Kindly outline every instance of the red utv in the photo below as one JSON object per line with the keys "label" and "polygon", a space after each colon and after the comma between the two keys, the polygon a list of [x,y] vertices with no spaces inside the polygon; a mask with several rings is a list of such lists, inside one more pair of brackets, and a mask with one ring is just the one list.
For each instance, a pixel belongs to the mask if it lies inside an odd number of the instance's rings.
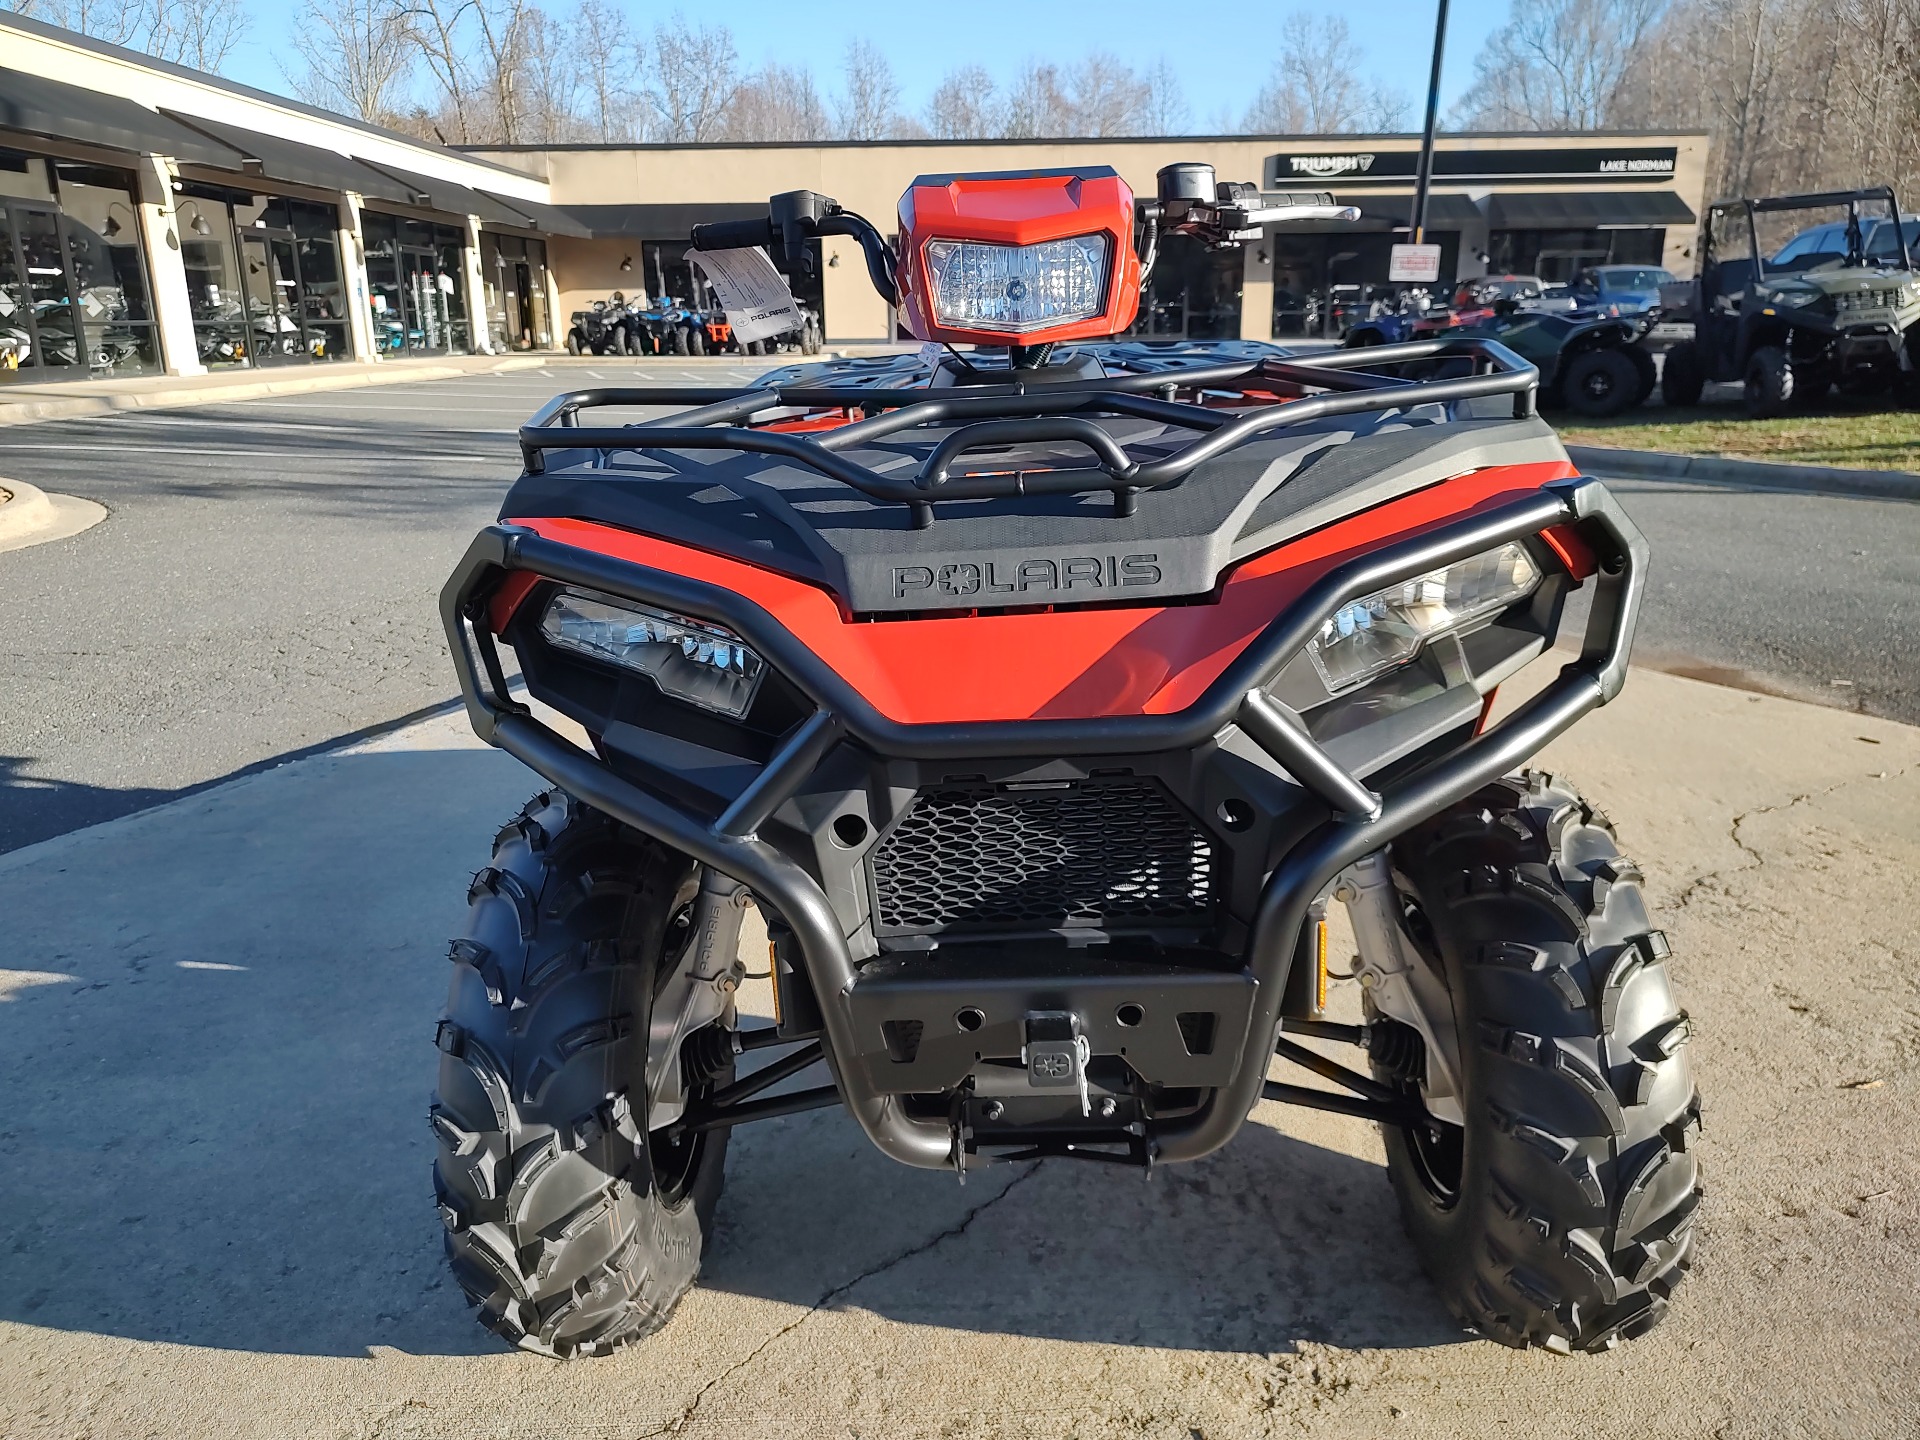
{"label": "red utv", "polygon": [[[890,1157],[950,1174],[1039,1159],[1134,1168],[1200,1161],[1231,1140],[1262,1098],[1377,1121],[1408,1229],[1446,1303],[1478,1332],[1508,1344],[1594,1350],[1655,1325],[1690,1260],[1699,1110],[1661,936],[1604,814],[1528,758],[1622,688],[1647,566],[1646,545],[1602,484],[1580,477],[1534,408],[1536,371],[1495,341],[1467,336],[1297,358],[1270,346],[1121,343],[1163,232],[1233,245],[1289,218],[1337,215],[1323,197],[1268,197],[1177,165],[1144,203],[1109,169],[919,178],[901,201],[897,249],[870,222],[809,191],[774,196],[767,219],[702,227],[697,246],[776,246],[799,275],[818,236],[850,236],[924,352],[790,367],[743,389],[595,389],[559,396],[519,433],[526,469],[445,588],[442,611],[474,728],[546,778],[473,880],[439,1041],[436,1188],[454,1272],[488,1328],[549,1356],[600,1354],[660,1327],[699,1271],[734,1126],[837,1105]],[[1348,907],[1365,1005],[1359,1024],[1326,1018],[1326,909]],[[742,1019],[739,935],[749,905],[772,935],[773,1021]],[[1536,663],[1553,677],[1495,722],[1495,688]],[[508,690],[505,646],[534,700],[586,731],[575,745]],[[1574,595],[1586,620],[1572,659],[1546,659]],[[1381,369],[1439,357],[1471,373],[1419,383]]]}

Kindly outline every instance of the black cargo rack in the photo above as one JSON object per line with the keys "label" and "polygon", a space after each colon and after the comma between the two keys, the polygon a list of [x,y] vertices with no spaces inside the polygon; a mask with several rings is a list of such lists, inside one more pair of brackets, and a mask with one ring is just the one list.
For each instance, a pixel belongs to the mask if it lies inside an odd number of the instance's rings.
{"label": "black cargo rack", "polygon": [[[931,524],[935,502],[1038,494],[1112,492],[1117,516],[1133,514],[1138,492],[1176,483],[1203,463],[1261,435],[1331,416],[1510,395],[1516,419],[1535,413],[1537,369],[1500,343],[1478,337],[1452,337],[1333,352],[1308,359],[1266,358],[1046,384],[1004,383],[941,389],[776,385],[753,389],[706,387],[606,387],[556,396],[517,432],[527,473],[542,472],[545,452],[559,450],[624,451],[722,449],[782,456],[878,500],[909,505],[916,529]],[[1093,464],[986,473],[955,472],[964,455],[984,448],[1045,441],[1078,443],[1092,452]],[[918,427],[959,423],[910,475],[884,474],[847,457],[846,450]],[[1201,432],[1199,437],[1165,458],[1140,463],[1088,415],[1125,415]],[[742,422],[772,410],[810,411],[857,409],[864,417],[832,430],[808,433],[756,428]],[[581,425],[580,413],[600,407],[697,406],[655,422],[616,426]],[[1230,410],[1172,398],[1182,389],[1224,397],[1251,392],[1293,393],[1301,398],[1248,410]],[[1378,367],[1466,361],[1471,374],[1420,380],[1378,372]]]}

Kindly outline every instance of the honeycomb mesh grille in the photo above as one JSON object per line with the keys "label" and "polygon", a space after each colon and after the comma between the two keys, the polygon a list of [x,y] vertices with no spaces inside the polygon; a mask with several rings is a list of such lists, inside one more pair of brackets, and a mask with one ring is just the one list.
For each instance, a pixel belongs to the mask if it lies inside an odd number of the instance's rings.
{"label": "honeycomb mesh grille", "polygon": [[872,868],[880,932],[915,933],[939,930],[1089,927],[1113,924],[1203,923],[1209,913],[1214,872],[1211,845],[1157,781],[1129,778],[1080,782],[1064,788],[1019,790],[983,785],[924,791],[874,854]]}

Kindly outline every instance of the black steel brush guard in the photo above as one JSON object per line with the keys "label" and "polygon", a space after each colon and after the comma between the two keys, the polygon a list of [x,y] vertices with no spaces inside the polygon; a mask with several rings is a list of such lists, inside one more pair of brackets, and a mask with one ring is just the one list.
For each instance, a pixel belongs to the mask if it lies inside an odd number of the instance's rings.
{"label": "black steel brush guard", "polygon": [[[525,468],[540,474],[548,451],[730,450],[786,457],[880,501],[907,505],[916,529],[932,524],[934,502],[1037,494],[1111,492],[1117,516],[1133,514],[1139,491],[1175,484],[1203,463],[1265,434],[1327,417],[1510,395],[1515,417],[1533,415],[1539,372],[1510,349],[1481,337],[1456,337],[1329,353],[1306,360],[1272,358],[1127,374],[1086,381],[973,385],[940,390],[788,385],[743,390],[697,387],[596,388],[558,395],[517,432]],[[1071,442],[1088,448],[1094,464],[975,474],[957,469],[966,454],[987,448],[1038,442]],[[910,476],[882,473],[851,459],[845,451],[920,427],[955,425]],[[1137,461],[1089,415],[1127,416],[1200,432],[1198,438],[1159,460]],[[770,412],[860,411],[865,417],[814,435],[740,424]],[[618,426],[584,426],[580,412],[602,407],[697,406],[657,422]],[[1254,392],[1303,396],[1282,404],[1235,410],[1173,399],[1181,389],[1227,397]],[[1465,363],[1474,374],[1419,381],[1377,372],[1375,366]]]}
{"label": "black steel brush guard", "polygon": [[[1265,1081],[1288,971],[1311,904],[1341,870],[1528,759],[1586,713],[1614,698],[1624,682],[1645,571],[1646,543],[1602,484],[1577,478],[1355,559],[1327,573],[1267,626],[1191,707],[1177,714],[1003,723],[912,725],[891,721],[753,601],[720,587],[544,539],[519,527],[493,525],[479,534],[442,593],[442,616],[475,733],[578,798],[747,886],[792,929],[825,1025],[822,1053],[836,1086],[758,1100],[737,1089],[738,1110],[707,1107],[690,1122],[707,1129],[841,1101],[879,1148],[902,1162],[935,1169],[962,1163],[948,1123],[908,1112],[898,1096],[876,1092],[847,1058],[861,1053],[846,996],[860,976],[837,917],[818,881],[757,833],[834,748],[848,739],[881,757],[988,757],[1182,750],[1238,726],[1327,807],[1328,817],[1278,862],[1262,892],[1243,962],[1258,985],[1244,1051],[1232,1083],[1215,1091],[1196,1113],[1160,1123],[1153,1137],[1159,1160],[1197,1159],[1227,1142],[1261,1095],[1394,1121],[1411,1113],[1362,1090],[1353,1099]],[[1342,604],[1383,587],[1561,524],[1579,526],[1600,563],[1582,654],[1536,697],[1459,749],[1376,794],[1344,768],[1263,689]],[[494,638],[485,625],[486,597],[515,569],[714,621],[735,631],[809,699],[815,712],[790,732],[755,778],[719,816],[702,816],[624,777],[541,722],[510,696]],[[633,445],[635,430],[565,431],[573,444]],[[953,402],[903,399],[891,414]],[[789,391],[775,398],[818,403],[821,392]],[[556,432],[535,426],[538,444]],[[807,441],[808,455],[833,453]],[[1004,414],[1009,396],[990,402]]]}

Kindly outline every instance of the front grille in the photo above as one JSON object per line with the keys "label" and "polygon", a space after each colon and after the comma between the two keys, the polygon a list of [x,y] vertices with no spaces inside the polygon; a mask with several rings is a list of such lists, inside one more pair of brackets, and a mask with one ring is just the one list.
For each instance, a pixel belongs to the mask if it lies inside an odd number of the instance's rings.
{"label": "front grille", "polygon": [[1013,788],[982,784],[925,790],[877,849],[871,862],[878,931],[881,935],[967,929],[995,930],[1204,924],[1210,910],[1214,877],[1213,847],[1158,781],[1128,777],[1083,781],[1055,788]]}

